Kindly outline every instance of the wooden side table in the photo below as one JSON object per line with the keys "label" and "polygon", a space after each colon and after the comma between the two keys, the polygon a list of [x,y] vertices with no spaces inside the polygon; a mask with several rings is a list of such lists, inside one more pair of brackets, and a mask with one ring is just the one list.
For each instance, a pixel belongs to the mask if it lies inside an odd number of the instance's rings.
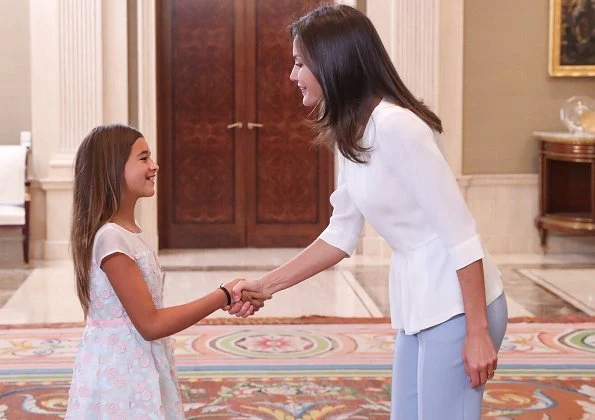
{"label": "wooden side table", "polygon": [[547,253],[547,232],[552,231],[581,235],[595,235],[595,134],[583,133],[579,134],[547,132],[534,132],[534,137],[539,141],[540,161],[539,192],[540,213],[534,222],[539,231],[542,251]]}

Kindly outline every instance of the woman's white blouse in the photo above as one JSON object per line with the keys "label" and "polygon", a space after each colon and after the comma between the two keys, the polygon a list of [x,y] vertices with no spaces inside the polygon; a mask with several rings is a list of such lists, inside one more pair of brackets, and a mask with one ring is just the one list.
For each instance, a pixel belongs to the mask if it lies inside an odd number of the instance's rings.
{"label": "woman's white blouse", "polygon": [[478,260],[483,259],[486,294],[486,305],[495,300],[503,291],[499,270],[492,262],[477,233],[474,220],[461,194],[457,183],[441,150],[440,136],[412,112],[383,100],[374,110],[367,125],[362,141],[364,146],[371,148],[365,164],[357,164],[340,156],[339,175],[337,187],[330,199],[334,210],[329,225],[319,238],[351,255],[358,242],[364,219],[385,239],[393,250],[390,269],[389,294],[392,327],[413,334],[442,322],[464,311],[462,295],[456,271]]}

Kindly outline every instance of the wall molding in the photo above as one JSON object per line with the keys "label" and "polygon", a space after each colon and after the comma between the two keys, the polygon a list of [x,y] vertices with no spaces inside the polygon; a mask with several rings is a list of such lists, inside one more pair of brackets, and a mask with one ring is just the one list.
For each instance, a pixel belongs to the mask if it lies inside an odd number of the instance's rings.
{"label": "wall molding", "polygon": [[[139,129],[143,134],[152,152],[153,158],[158,160],[157,149],[157,90],[156,68],[157,64],[156,57],[156,23],[155,0],[137,0],[137,32],[138,66],[138,123]],[[139,201],[137,208],[137,216],[143,228],[145,240],[153,249],[158,250],[158,225],[157,198],[152,198]]]}
{"label": "wall molding", "polygon": [[[533,221],[538,213],[538,174],[495,174],[493,175],[464,175],[457,179],[463,195],[477,223],[477,228],[489,251],[495,254],[532,254],[541,253],[538,232]],[[553,254],[591,254],[595,253],[595,237],[556,234],[550,233],[548,239],[548,253]],[[389,256],[391,251],[382,238],[371,227],[365,226],[358,248],[358,254],[374,256]]]}

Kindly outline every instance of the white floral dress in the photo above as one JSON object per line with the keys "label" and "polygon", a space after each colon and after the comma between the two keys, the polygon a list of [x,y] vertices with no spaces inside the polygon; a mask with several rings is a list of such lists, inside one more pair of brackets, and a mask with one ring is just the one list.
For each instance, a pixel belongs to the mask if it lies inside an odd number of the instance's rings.
{"label": "white floral dress", "polygon": [[127,255],[137,263],[157,308],[163,308],[163,275],[154,253],[142,240],[142,234],[132,233],[113,223],[107,223],[99,229],[94,239],[90,285],[90,304],[87,322],[75,361],[69,397],[66,419],[184,419],[183,411],[170,338],[148,341],[141,336],[129,319],[100,264],[106,256],[118,252]]}

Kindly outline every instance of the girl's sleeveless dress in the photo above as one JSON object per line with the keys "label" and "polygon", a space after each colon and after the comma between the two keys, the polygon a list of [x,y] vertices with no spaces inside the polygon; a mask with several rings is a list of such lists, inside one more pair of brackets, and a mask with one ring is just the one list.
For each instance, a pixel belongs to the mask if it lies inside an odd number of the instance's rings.
{"label": "girl's sleeveless dress", "polygon": [[156,307],[163,308],[163,275],[154,253],[142,240],[142,234],[132,233],[113,223],[107,223],[99,229],[94,239],[90,285],[90,301],[89,312],[80,347],[76,356],[70,390],[66,419],[184,419],[183,411],[170,338],[146,341],[132,324],[114,291],[105,273],[100,268],[101,261],[108,255],[118,252],[127,255],[137,263]]}

